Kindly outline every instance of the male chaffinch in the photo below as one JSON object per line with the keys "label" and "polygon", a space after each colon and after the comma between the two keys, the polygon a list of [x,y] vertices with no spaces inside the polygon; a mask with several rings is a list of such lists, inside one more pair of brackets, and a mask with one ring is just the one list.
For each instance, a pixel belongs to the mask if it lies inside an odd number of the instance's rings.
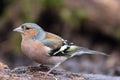
{"label": "male chaffinch", "polygon": [[87,49],[87,48],[80,47],[75,45],[74,44],[69,42],[70,41],[65,40],[57,35],[55,35],[55,34],[44,31],[40,26],[34,23],[25,23],[23,24],[17,28],[16,28],[12,31],[16,31],[20,33],[21,33],[22,37],[22,39],[21,46],[22,50],[26,56],[27,56],[31,59],[37,62],[38,63],[46,65],[54,65],[54,67],[49,70],[47,74],[48,74],[54,69],[57,67],[63,62],[69,58],[70,58],[76,55],[87,54],[101,54],[106,55],[105,53],[97,51]]}

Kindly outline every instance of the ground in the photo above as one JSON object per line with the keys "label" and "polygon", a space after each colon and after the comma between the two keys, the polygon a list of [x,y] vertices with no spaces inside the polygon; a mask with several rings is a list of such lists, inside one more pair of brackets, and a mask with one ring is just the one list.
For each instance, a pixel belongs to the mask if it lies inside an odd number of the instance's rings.
{"label": "ground", "polygon": [[12,69],[9,68],[6,64],[0,63],[0,80],[120,80],[120,77],[115,77],[102,75],[94,74],[88,74],[76,73],[68,72],[64,70],[56,69],[53,71],[48,75],[47,76],[45,75],[48,69],[46,67],[34,66],[35,67],[31,66],[23,66]]}

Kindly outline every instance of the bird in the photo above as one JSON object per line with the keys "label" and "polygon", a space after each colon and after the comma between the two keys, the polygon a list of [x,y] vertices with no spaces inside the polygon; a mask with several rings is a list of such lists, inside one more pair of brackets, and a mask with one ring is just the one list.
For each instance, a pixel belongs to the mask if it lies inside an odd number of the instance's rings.
{"label": "bird", "polygon": [[48,74],[53,70],[56,68],[62,63],[70,58],[71,58],[78,55],[87,54],[97,54],[106,55],[106,53],[98,51],[88,49],[88,48],[78,46],[73,43],[69,41],[64,39],[61,37],[57,35],[46,31],[40,26],[35,23],[25,23],[23,24],[18,27],[12,30],[18,32],[21,34],[22,38],[21,44],[21,48],[24,54],[31,59],[36,62],[43,65],[53,65],[53,67],[46,73]]}

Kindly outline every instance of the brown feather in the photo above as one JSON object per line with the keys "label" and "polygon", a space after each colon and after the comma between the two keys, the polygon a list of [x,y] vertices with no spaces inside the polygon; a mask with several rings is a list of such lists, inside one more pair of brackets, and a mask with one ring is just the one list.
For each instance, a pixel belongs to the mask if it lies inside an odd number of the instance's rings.
{"label": "brown feather", "polygon": [[54,34],[47,32],[46,31],[46,36],[44,40],[49,40],[51,42],[48,44],[52,44],[54,48],[61,47],[62,45],[62,38]]}

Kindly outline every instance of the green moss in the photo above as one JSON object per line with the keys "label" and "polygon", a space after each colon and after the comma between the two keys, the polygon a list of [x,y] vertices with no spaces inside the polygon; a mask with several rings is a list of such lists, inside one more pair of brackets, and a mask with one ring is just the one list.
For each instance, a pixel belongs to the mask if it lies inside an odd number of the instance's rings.
{"label": "green moss", "polygon": [[12,45],[14,51],[17,53],[19,53],[21,50],[21,38],[20,34],[16,33],[13,33],[12,36],[12,43],[13,47]]}
{"label": "green moss", "polygon": [[80,24],[80,20],[81,21],[88,18],[88,17],[85,11],[81,9],[70,10],[68,9],[62,9],[60,14],[61,18],[65,23],[69,24],[74,27]]}
{"label": "green moss", "polygon": [[84,11],[84,10],[80,8],[75,10],[75,14],[76,18],[78,18],[80,20],[88,18],[87,14],[88,13]]}
{"label": "green moss", "polygon": [[32,0],[24,0],[23,3],[21,15],[21,19],[24,21],[29,21],[30,22],[34,21],[34,18],[32,16],[32,10],[33,12],[32,7],[33,7]]}
{"label": "green moss", "polygon": [[115,34],[114,34],[117,39],[120,40],[120,28],[118,28],[117,30],[116,28]]}
{"label": "green moss", "polygon": [[62,9],[60,15],[62,20],[68,23],[71,23],[72,18],[72,14],[70,10],[68,9]]}
{"label": "green moss", "polygon": [[43,6],[54,7],[58,8],[62,6],[63,3],[62,2],[64,1],[60,0],[41,0],[41,4],[42,2]]}

